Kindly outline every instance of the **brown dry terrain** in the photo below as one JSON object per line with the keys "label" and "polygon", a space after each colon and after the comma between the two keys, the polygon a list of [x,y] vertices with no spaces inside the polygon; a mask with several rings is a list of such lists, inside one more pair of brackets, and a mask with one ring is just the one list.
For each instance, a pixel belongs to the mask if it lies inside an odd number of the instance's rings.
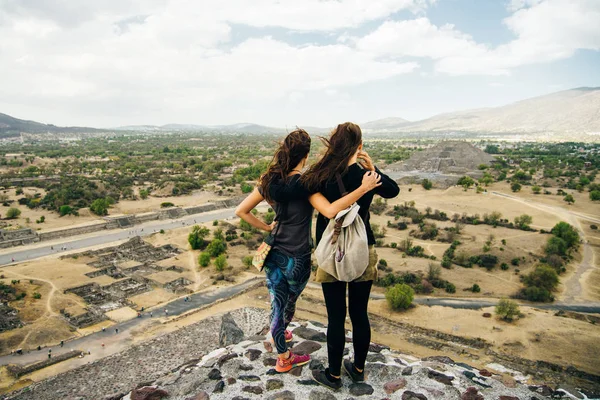
{"label": "brown dry terrain", "polygon": [[[480,317],[484,311],[457,310],[449,308],[420,306],[403,313],[391,313],[383,300],[371,302],[371,311],[386,318],[457,335],[483,338],[492,343],[496,350],[528,358],[574,365],[589,372],[600,373],[600,367],[595,360],[600,359],[600,347],[597,342],[598,326],[586,322],[556,317],[550,312],[524,307],[525,317],[512,324]],[[0,334],[0,342],[4,344],[3,352],[19,347],[29,348],[52,343],[98,330],[117,321],[134,317],[136,308],[157,306],[180,296],[159,287],[129,298],[136,305],[109,312],[110,320],[75,331],[58,313],[63,308],[75,315],[87,306],[77,295],[63,293],[64,289],[91,282],[107,285],[116,280],[105,275],[90,279],[84,274],[95,270],[84,257],[61,259],[49,257],[42,259],[1,268],[6,280],[21,279],[22,288],[29,294],[25,299],[11,305],[19,310],[26,327]],[[498,210],[509,220],[525,213],[533,217],[533,228],[549,230],[560,220],[579,224],[594,256],[599,257],[600,233],[590,228],[591,223],[586,218],[600,217],[600,204],[588,201],[587,193],[575,194],[576,203],[570,207],[558,196],[532,195],[525,189],[515,195],[504,182],[490,186],[487,194],[478,194],[473,190],[465,191],[460,187],[427,191],[413,184],[411,193],[404,185],[399,197],[388,202],[388,207],[414,200],[417,208],[423,212],[427,206],[450,214],[483,214]],[[455,295],[436,288],[433,296],[498,298],[513,295],[521,286],[518,273],[528,273],[536,264],[534,256],[541,255],[548,236],[544,234],[484,225],[466,225],[460,237],[462,244],[458,249],[471,255],[483,253],[482,249],[491,234],[495,237],[490,252],[509,264],[513,257],[525,258],[518,268],[511,265],[507,272],[496,268],[490,272],[478,267],[464,268],[454,265],[449,269],[442,269],[442,278],[454,283],[457,289]],[[193,282],[186,287],[196,292],[219,285],[230,285],[254,273],[242,264],[242,257],[253,253],[245,244],[227,247],[228,267],[224,273],[235,282],[215,281],[214,265],[202,269],[198,264],[199,251],[190,251],[187,238],[190,228],[186,227],[151,236],[145,240],[155,246],[171,244],[184,251],[175,257],[161,261],[157,265],[180,267],[183,271],[180,275]],[[575,273],[584,253],[580,251],[561,278],[564,283],[557,294],[558,299],[575,296],[579,301],[600,301],[600,271],[595,258],[579,279]],[[182,326],[214,312],[249,305],[269,306],[267,292],[262,289],[177,321],[176,326]],[[394,271],[426,271],[431,260],[404,256],[400,251],[389,247],[381,247],[376,250]],[[376,339],[402,351],[420,356],[435,354],[433,350],[418,346],[380,326],[376,328]],[[299,317],[324,321],[325,309],[320,304],[320,291],[308,288],[299,304]],[[165,198],[122,202],[110,212],[134,213],[156,209],[156,202],[169,201]],[[412,239],[428,253],[437,257],[437,264],[450,243]],[[405,232],[389,227],[383,243],[402,242],[417,225],[411,224]],[[167,329],[176,329],[172,323],[164,327],[155,324],[151,329],[141,329],[135,340],[143,340]],[[155,282],[168,282],[177,275],[169,271],[160,271],[148,277]],[[171,199],[177,205],[197,204],[199,199],[190,196]],[[372,214],[372,222],[384,228],[392,217]],[[36,379],[55,373],[63,367],[57,366],[36,373]],[[57,228],[66,220],[46,214],[47,222]],[[476,283],[481,286],[481,293],[475,294],[464,290]],[[453,225],[448,222],[429,221],[441,228]],[[579,288],[571,283],[575,280],[580,283],[580,293],[564,293]],[[27,209],[20,218],[37,218]],[[514,199],[494,195],[492,191],[518,197]],[[43,295],[38,301],[32,298],[33,290]],[[485,355],[479,354],[481,364],[485,362]],[[75,218],[76,221],[86,221],[86,216]],[[216,228],[211,224],[205,224],[212,231]],[[219,227],[226,231],[223,220]],[[214,199],[207,195],[202,201]]]}

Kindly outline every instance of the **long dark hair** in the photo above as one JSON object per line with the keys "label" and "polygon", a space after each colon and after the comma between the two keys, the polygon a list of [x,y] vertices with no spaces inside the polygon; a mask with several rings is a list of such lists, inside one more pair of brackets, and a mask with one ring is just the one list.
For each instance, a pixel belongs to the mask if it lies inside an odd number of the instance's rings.
{"label": "long dark hair", "polygon": [[268,167],[266,172],[259,178],[259,185],[261,189],[263,197],[270,203],[272,200],[269,194],[269,187],[271,183],[280,178],[285,181],[288,175],[300,162],[303,159],[307,156],[310,150],[311,143],[311,139],[307,132],[299,128],[288,134],[281,143]]}
{"label": "long dark hair", "polygon": [[355,154],[362,142],[362,132],[359,126],[351,122],[346,122],[337,126],[332,132],[329,139],[321,138],[325,148],[325,152],[321,159],[311,166],[309,170],[302,176],[302,181],[309,191],[318,191],[324,183],[333,178],[338,174],[342,175],[346,173],[349,161]]}

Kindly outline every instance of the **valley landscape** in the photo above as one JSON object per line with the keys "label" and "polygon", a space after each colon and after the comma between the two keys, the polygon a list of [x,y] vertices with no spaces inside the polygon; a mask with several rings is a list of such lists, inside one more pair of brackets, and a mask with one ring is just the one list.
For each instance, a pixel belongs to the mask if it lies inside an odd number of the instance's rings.
{"label": "valley landscape", "polygon": [[[0,383],[1,400],[600,400],[600,0],[371,0],[150,1],[0,0]],[[327,219],[340,210],[316,195],[311,199],[323,215],[301,199],[316,190],[332,202],[364,176],[346,215],[328,223],[332,239],[312,247]],[[323,244],[331,257],[360,277],[347,285],[326,273]],[[386,175],[379,190],[367,170]],[[280,175],[289,177],[285,188],[271,186]]]}
{"label": "valley landscape", "polygon": [[[4,306],[1,313],[2,391],[7,393],[65,371],[118,354],[131,346],[229,310],[250,305],[268,310],[268,296],[262,275],[250,265],[250,258],[264,236],[235,216],[234,209],[266,167],[280,133],[178,132],[130,132],[123,134],[65,140],[34,132],[4,139],[2,147],[2,247],[0,254]],[[415,357],[443,355],[482,367],[501,365],[527,375],[530,383],[556,382],[594,392],[600,372],[600,349],[597,344],[600,301],[599,245],[600,204],[597,199],[600,145],[591,143],[494,140],[447,133],[447,141],[385,133],[367,133],[365,147],[380,168],[400,183],[401,195],[388,201],[376,200],[371,209],[380,269],[369,310],[374,321],[374,341]],[[299,303],[299,318],[327,322],[320,286],[310,282]],[[404,311],[394,311],[386,300],[386,292],[399,283],[408,284],[415,293],[414,305]],[[562,223],[578,238],[566,249],[553,250],[550,245]],[[494,308],[500,300],[512,298],[521,308],[512,321],[500,318]],[[28,374],[27,366],[42,361],[51,348],[55,361]],[[265,203],[257,215],[267,222],[273,221],[274,211]],[[482,350],[459,343],[476,338],[486,344]],[[552,368],[533,371],[528,363],[545,363]],[[556,374],[556,368],[574,368],[577,374]],[[545,282],[547,273],[555,276],[556,283]],[[310,159],[317,157],[320,147],[315,145]],[[191,235],[201,240],[192,247]]]}

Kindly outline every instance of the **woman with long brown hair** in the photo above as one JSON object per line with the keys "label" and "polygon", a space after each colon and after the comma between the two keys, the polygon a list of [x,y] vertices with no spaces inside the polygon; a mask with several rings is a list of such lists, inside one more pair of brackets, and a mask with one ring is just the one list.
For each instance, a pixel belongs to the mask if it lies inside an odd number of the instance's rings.
{"label": "woman with long brown hair", "polygon": [[[303,365],[310,361],[310,356],[292,354],[286,344],[292,340],[292,333],[286,329],[294,316],[297,299],[307,284],[311,270],[311,258],[310,223],[312,219],[313,208],[308,199],[309,194],[300,181],[300,174],[308,158],[311,142],[310,136],[303,129],[297,129],[287,135],[277,150],[266,172],[260,177],[258,187],[236,208],[236,215],[255,227],[265,231],[274,231],[275,236],[273,245],[264,263],[267,285],[271,299],[271,337],[279,355],[276,365],[277,372],[286,372],[297,366]],[[320,197],[319,207],[325,212],[333,215],[347,207],[379,184],[377,174],[368,174],[355,191],[331,204]],[[274,223],[268,225],[250,212],[264,200],[272,204],[277,216],[277,229]]]}
{"label": "woman with long brown hair", "polygon": [[[310,193],[319,192],[311,196],[310,202],[320,211],[318,198],[322,196],[329,202],[334,202],[342,196],[341,190],[337,177],[341,178],[346,191],[351,191],[360,186],[363,177],[373,172],[381,177],[381,185],[363,195],[357,202],[360,207],[358,212],[365,225],[369,250],[369,263],[360,277],[350,283],[339,281],[319,267],[316,273],[316,281],[321,282],[328,315],[327,338],[329,369],[313,371],[313,380],[333,390],[338,390],[342,385],[340,377],[342,364],[347,373],[354,382],[364,381],[364,368],[371,337],[371,333],[367,310],[369,297],[372,285],[377,276],[377,255],[374,249],[375,239],[370,223],[369,208],[375,194],[385,198],[393,198],[399,194],[399,188],[395,181],[380,172],[374,165],[369,155],[363,150],[362,133],[359,126],[349,121],[337,126],[328,139],[323,139],[325,152],[321,159],[311,166],[301,179]],[[354,352],[354,361],[343,360],[343,353],[345,344],[346,292],[348,288],[348,307],[352,325],[352,337]],[[319,243],[331,216],[320,212],[317,219],[316,240]]]}

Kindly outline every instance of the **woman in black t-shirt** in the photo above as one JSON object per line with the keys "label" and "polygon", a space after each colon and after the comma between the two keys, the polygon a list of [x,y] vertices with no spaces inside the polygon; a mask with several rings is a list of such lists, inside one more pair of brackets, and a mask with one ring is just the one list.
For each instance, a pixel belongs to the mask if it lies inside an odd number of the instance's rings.
{"label": "woman in black t-shirt", "polygon": [[[266,199],[273,207],[276,212],[279,226],[275,232],[275,242],[265,261],[264,268],[271,300],[271,338],[279,354],[276,366],[277,372],[286,372],[297,366],[303,365],[310,361],[310,356],[293,354],[288,349],[286,344],[292,340],[292,333],[286,329],[294,315],[296,302],[305,287],[310,276],[310,222],[312,218],[313,209],[308,200],[309,194],[300,182],[300,171],[304,168],[310,149],[311,137],[304,131],[298,128],[286,137],[275,154],[265,174],[261,176],[258,187],[237,207],[236,214],[254,227],[267,231],[274,230],[274,224],[269,225],[254,216],[251,212],[259,203]],[[377,174],[368,174],[354,192],[333,203],[321,199],[320,206],[329,212],[335,214],[350,205],[379,184]]]}
{"label": "woman in black t-shirt", "polygon": [[[374,165],[368,154],[363,150],[361,129],[358,125],[348,122],[336,126],[329,139],[323,139],[326,149],[322,158],[314,164],[301,178],[309,192],[320,192],[311,196],[311,202],[319,211],[320,208],[314,197],[323,197],[331,203],[342,197],[336,176],[340,177],[347,192],[359,187],[364,176],[373,173],[380,174],[381,184],[361,197],[357,202],[360,208],[358,213],[365,224],[369,249],[369,263],[363,274],[350,283],[338,281],[332,276],[320,268],[317,269],[316,281],[321,282],[328,315],[328,325],[327,336],[329,367],[325,370],[313,370],[313,377],[317,382],[333,390],[341,388],[340,374],[342,365],[354,382],[364,381],[364,367],[371,337],[371,333],[367,310],[369,296],[373,282],[377,277],[377,255],[374,249],[375,240],[370,224],[369,208],[375,194],[385,198],[392,198],[398,195],[399,188],[396,182],[380,172]],[[345,332],[344,327],[347,309],[348,308],[353,328],[352,337],[354,352],[354,361],[342,360],[345,343]],[[316,235],[317,245],[331,217],[320,212],[317,219]],[[348,289],[348,307],[346,306],[346,289]]]}

